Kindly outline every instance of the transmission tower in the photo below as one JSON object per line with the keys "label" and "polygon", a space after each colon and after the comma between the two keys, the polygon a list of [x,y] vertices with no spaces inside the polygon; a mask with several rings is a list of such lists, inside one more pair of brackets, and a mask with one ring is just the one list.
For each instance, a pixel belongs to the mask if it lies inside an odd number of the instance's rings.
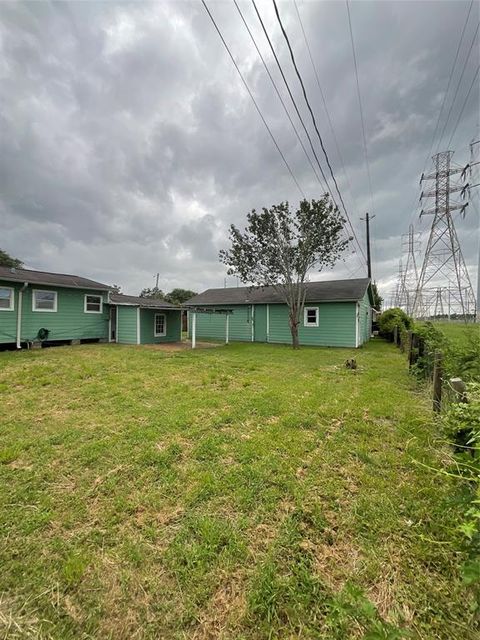
{"label": "transmission tower", "polygon": [[408,315],[412,315],[418,281],[417,256],[419,252],[420,243],[419,234],[415,234],[412,223],[409,227],[409,233],[402,235],[402,257],[400,261],[397,291],[396,306],[402,308]]}
{"label": "transmission tower", "polygon": [[451,167],[452,150],[433,155],[434,171],[429,174],[422,174],[420,182],[434,181],[434,188],[421,192],[420,200],[434,198],[434,207],[422,210],[420,215],[434,215],[413,305],[413,316],[430,319],[441,316],[460,318],[466,322],[474,319],[475,309],[475,296],[453,221],[452,212],[458,209],[463,214],[468,204],[454,201],[451,196],[457,192],[465,193],[465,186],[451,180],[452,175],[465,174],[464,167]]}

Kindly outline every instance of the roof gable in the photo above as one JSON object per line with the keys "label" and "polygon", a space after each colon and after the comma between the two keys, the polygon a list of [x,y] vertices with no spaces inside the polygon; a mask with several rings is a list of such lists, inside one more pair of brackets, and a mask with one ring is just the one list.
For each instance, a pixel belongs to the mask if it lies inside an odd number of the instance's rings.
{"label": "roof gable", "polygon": [[27,269],[23,269],[0,266],[0,280],[4,280],[14,282],[18,282],[49,286],[54,286],[81,289],[91,289],[108,291],[112,288],[108,285],[91,280],[90,279],[74,275],[39,271]]}
{"label": "roof gable", "polygon": [[110,302],[123,306],[137,306],[142,308],[159,309],[177,309],[180,308],[162,299],[133,296],[117,293],[112,293],[110,296]]}
{"label": "roof gable", "polygon": [[[283,303],[284,301],[279,293],[271,286],[265,287],[241,287],[209,289],[189,299],[184,305],[191,306],[200,305],[243,304]],[[357,301],[362,299],[370,283],[368,278],[311,282],[306,283],[306,303],[333,301]]]}

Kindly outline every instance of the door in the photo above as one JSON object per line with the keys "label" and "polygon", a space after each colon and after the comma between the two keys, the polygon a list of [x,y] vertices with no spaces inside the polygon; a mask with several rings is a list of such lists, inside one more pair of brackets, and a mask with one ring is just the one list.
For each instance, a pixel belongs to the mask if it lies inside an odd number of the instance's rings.
{"label": "door", "polygon": [[117,342],[117,337],[116,333],[117,329],[117,307],[114,305],[110,305],[109,326],[109,342]]}
{"label": "door", "polygon": [[264,303],[259,305],[255,305],[254,320],[254,340],[257,342],[267,342],[267,307]]}

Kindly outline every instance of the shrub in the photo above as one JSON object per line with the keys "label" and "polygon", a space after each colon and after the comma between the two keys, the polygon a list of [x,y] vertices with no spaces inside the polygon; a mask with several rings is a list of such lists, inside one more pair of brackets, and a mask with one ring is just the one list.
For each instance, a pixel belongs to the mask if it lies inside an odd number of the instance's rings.
{"label": "shrub", "polygon": [[384,334],[392,334],[396,325],[400,331],[407,331],[413,327],[413,321],[401,308],[391,308],[382,313],[378,320],[380,331]]}

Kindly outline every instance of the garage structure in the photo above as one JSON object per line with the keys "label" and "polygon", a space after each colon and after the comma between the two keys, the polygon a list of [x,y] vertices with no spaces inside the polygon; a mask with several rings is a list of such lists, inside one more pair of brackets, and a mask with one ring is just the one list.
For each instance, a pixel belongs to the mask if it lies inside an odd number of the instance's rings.
{"label": "garage structure", "polygon": [[[288,307],[274,287],[241,287],[209,289],[187,301],[186,305],[189,309],[189,333],[191,337],[195,327],[195,338],[223,340],[227,334],[227,340],[291,344],[291,335],[288,320]],[[359,347],[370,339],[371,333],[373,297],[370,278],[338,280],[306,283],[306,299],[299,329],[299,340],[301,345],[350,347]],[[213,313],[201,313],[200,309],[210,309]],[[228,315],[220,312],[229,311]]]}

